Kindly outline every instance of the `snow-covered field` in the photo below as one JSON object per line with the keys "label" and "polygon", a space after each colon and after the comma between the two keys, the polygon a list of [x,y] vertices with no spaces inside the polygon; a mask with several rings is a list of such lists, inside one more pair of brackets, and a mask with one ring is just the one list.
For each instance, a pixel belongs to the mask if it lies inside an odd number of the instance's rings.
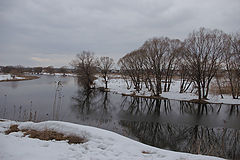
{"label": "snow-covered field", "polygon": [[[37,123],[29,122],[18,122],[5,120],[7,121],[0,121],[0,143],[1,147],[0,152],[0,159],[3,160],[64,160],[127,160],[190,160],[216,160],[221,158],[199,155],[195,155],[187,153],[182,153],[165,150],[152,147],[130,139],[109,131],[92,127],[74,124],[65,122],[49,121]],[[46,130],[50,130],[69,135],[84,137],[88,141],[82,144],[68,144],[67,141],[46,141],[24,137],[22,132],[15,132],[5,135],[4,133],[12,124],[18,124],[18,129],[32,129],[40,131]]]}
{"label": "snow-covered field", "polygon": [[8,80],[19,79],[26,79],[23,77],[17,77],[17,76],[13,78],[10,74],[0,74],[0,81]]}
{"label": "snow-covered field", "polygon": [[[151,96],[151,92],[150,92],[145,88],[144,88],[139,92],[141,93],[137,93],[133,87],[133,85],[128,91],[127,87],[126,82],[122,79],[118,77],[114,77],[108,81],[108,88],[112,91],[120,94],[124,93],[125,94],[133,94],[147,96]],[[173,80],[173,82],[172,84],[169,92],[163,92],[161,95],[161,97],[177,100],[189,100],[198,99],[198,97],[196,94],[192,93],[179,93],[180,85],[180,80]],[[209,98],[208,102],[213,103],[235,104],[240,104],[240,99],[233,99],[231,95],[223,95],[224,97],[222,100],[220,95],[217,95],[209,94],[208,98]],[[95,80],[96,87],[103,87],[105,86],[102,78],[98,76],[98,78],[99,79]]]}

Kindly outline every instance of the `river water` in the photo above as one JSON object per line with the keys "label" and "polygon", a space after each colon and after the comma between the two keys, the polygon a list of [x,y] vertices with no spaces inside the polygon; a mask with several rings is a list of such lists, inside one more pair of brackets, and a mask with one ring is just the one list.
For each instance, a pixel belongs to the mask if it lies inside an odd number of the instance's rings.
{"label": "river water", "polygon": [[50,120],[65,121],[85,125],[93,126],[109,130],[139,141],[156,147],[175,151],[211,155],[232,159],[240,159],[240,105],[201,104],[170,100],[161,100],[142,98],[125,97],[115,93],[109,92],[108,93],[97,90],[89,92],[83,90],[77,83],[77,79],[73,77],[51,76],[42,76],[38,79],[28,81],[0,82],[0,118],[22,121],[33,121],[37,122],[41,121]]}

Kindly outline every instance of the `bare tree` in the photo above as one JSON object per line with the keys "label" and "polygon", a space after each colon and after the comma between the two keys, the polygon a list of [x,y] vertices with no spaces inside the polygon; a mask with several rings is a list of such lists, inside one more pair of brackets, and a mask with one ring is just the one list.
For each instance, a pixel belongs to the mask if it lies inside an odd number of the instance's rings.
{"label": "bare tree", "polygon": [[114,65],[114,60],[112,58],[108,57],[100,57],[100,59],[98,61],[98,66],[100,70],[102,78],[104,79],[105,85],[106,90],[108,87],[107,85],[108,83],[109,78],[108,75],[113,67]]}
{"label": "bare tree", "polygon": [[67,67],[66,66],[62,66],[59,70],[61,74],[62,72],[63,76],[66,76],[67,71]]}
{"label": "bare tree", "polygon": [[162,80],[165,79],[164,91],[169,91],[172,81],[173,73],[177,66],[177,60],[179,49],[182,45],[181,41],[176,39],[172,40],[166,37],[159,38],[154,38],[146,41],[142,47],[132,52],[127,54],[122,58],[120,59],[118,63],[121,67],[120,72],[121,70],[122,75],[128,75],[137,92],[139,92],[142,88],[143,84],[145,84],[146,88],[154,94],[154,95],[159,96],[162,92]]}
{"label": "bare tree", "polygon": [[42,72],[43,68],[41,67],[34,67],[33,70],[34,73],[39,74]]}
{"label": "bare tree", "polygon": [[96,78],[95,79],[96,69],[97,65],[95,57],[93,56],[94,54],[93,52],[85,51],[84,50],[81,54],[77,54],[76,57],[77,58],[71,61],[73,62],[70,63],[75,69],[77,73],[78,77],[78,79],[80,83],[84,88],[88,90],[92,88],[93,88],[93,83]]}
{"label": "bare tree", "polygon": [[[143,49],[146,53],[146,61],[147,65],[146,66],[148,67],[147,70],[152,70],[153,75],[154,77],[154,81],[150,80],[150,86],[154,86],[156,87],[152,87],[152,93],[153,91],[154,95],[159,96],[162,92],[162,90],[161,81],[163,77],[164,61],[165,61],[164,57],[169,51],[169,38],[165,37],[160,37],[162,38],[154,38],[149,40],[144,43],[142,47]],[[153,81],[154,85],[152,83]]]}
{"label": "bare tree", "polygon": [[224,34],[222,31],[216,30],[211,30],[203,28],[199,28],[201,29],[198,31],[193,31],[185,41],[185,47],[186,53],[184,57],[186,61],[188,68],[188,72],[190,72],[193,81],[196,83],[198,91],[198,95],[199,99],[203,99],[201,98],[207,99],[209,88],[210,83],[220,67],[222,61],[224,49]]}
{"label": "bare tree", "polygon": [[14,68],[11,66],[4,66],[6,67],[2,67],[1,71],[5,74],[7,73],[11,73],[9,72]]}
{"label": "bare tree", "polygon": [[45,71],[50,74],[53,74],[54,72],[54,67],[53,66],[49,66],[45,68]]}
{"label": "bare tree", "polygon": [[223,95],[222,85],[220,84],[224,83],[220,81],[225,78],[222,77],[224,77],[222,71],[223,70],[219,70],[216,74],[215,77],[217,85],[220,95],[222,99],[224,98]]}
{"label": "bare tree", "polygon": [[168,52],[164,55],[164,58],[163,73],[165,77],[164,92],[168,92],[170,89],[174,72],[175,71],[177,67],[179,54],[181,50],[182,46],[182,42],[181,41],[177,39],[172,39],[174,40],[169,40],[169,48]]}
{"label": "bare tree", "polygon": [[23,74],[24,72],[24,66],[20,65],[18,65],[14,67],[16,70],[17,74]]}
{"label": "bare tree", "polygon": [[119,63],[120,68],[120,72],[125,79],[126,79],[127,85],[129,85],[127,79],[128,78],[130,78],[131,82],[131,84],[133,84],[137,92],[139,92],[142,88],[143,69],[143,63],[144,59],[143,57],[142,50],[139,49],[127,54],[119,60],[118,65]]}
{"label": "bare tree", "polygon": [[184,61],[183,59],[183,61],[179,61],[178,69],[180,74],[180,81],[181,79],[180,86],[180,93],[184,93],[185,92],[190,88],[192,83],[192,79],[191,76],[187,70],[188,70],[186,65]]}
{"label": "bare tree", "polygon": [[227,41],[227,45],[225,55],[225,62],[227,73],[227,77],[228,77],[231,88],[232,97],[235,99],[237,99],[240,95],[240,34],[237,34],[233,35],[228,35],[226,41]]}

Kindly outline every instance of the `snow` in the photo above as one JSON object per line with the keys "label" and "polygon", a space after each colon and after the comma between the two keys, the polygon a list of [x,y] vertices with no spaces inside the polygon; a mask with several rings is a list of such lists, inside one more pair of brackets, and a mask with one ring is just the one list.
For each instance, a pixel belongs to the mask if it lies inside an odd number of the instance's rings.
{"label": "snow", "polygon": [[55,73],[51,74],[46,72],[43,72],[39,74],[42,75],[47,75],[60,76],[72,76],[73,77],[78,75],[71,73],[64,73],[66,74],[60,73]]}
{"label": "snow", "polygon": [[[129,89],[127,89],[127,86],[125,80],[121,78],[111,75],[112,78],[108,80],[108,89],[109,87],[110,91],[115,92],[121,94],[132,94],[144,96],[150,96],[153,94],[145,88],[143,87],[141,91],[138,94],[136,91],[133,87],[133,86]],[[179,93],[180,87],[180,80],[173,80],[173,82],[172,84],[169,92],[163,92],[161,95],[161,97],[170,99],[175,100],[181,100],[186,101],[196,99],[198,99],[198,96],[196,94],[188,92],[184,93]],[[205,101],[212,103],[235,104],[240,104],[240,99],[233,99],[231,95],[223,95],[224,98],[222,99],[220,95],[217,95],[209,94],[208,98],[210,99]],[[96,87],[101,87],[105,86],[102,78],[98,76],[97,80],[95,80]]]}
{"label": "snow", "polygon": [[[130,139],[109,131],[92,127],[74,124],[65,122],[49,121],[37,123],[29,122],[20,122],[10,121],[6,120],[6,121],[0,123],[0,144],[1,142],[0,159],[3,160],[16,160],[14,159],[23,160],[53,160],[57,159],[68,160],[73,160],[77,159],[88,160],[136,160],[136,159],[143,160],[155,159],[164,160],[219,160],[222,158],[213,157],[209,156],[197,155],[186,153],[175,152],[152,147]],[[80,144],[69,144],[65,141],[45,141],[37,139],[34,139],[22,136],[22,132],[14,132],[6,136],[4,133],[12,124],[18,124],[20,129],[33,129],[41,131],[44,130],[51,130],[69,135],[81,136],[87,139],[87,142]]]}
{"label": "snow", "polygon": [[10,74],[0,74],[0,81],[7,80],[20,79],[26,79],[23,77],[17,77],[17,75],[14,79]]}

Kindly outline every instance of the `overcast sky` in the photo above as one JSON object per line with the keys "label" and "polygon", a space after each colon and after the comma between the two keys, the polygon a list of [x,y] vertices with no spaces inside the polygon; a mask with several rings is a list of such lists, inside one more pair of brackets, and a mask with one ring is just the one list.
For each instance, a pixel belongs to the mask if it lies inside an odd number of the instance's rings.
{"label": "overcast sky", "polygon": [[202,27],[213,29],[216,28],[228,33],[233,33],[240,32],[240,0],[0,0],[0,65],[10,65],[39,66],[45,66],[52,65],[58,67],[66,65],[74,58],[76,54],[84,50],[92,51],[97,56],[110,56],[116,61],[127,53],[139,47],[148,39],[154,37],[167,36],[171,38],[177,38],[182,39],[186,38],[189,33]]}

